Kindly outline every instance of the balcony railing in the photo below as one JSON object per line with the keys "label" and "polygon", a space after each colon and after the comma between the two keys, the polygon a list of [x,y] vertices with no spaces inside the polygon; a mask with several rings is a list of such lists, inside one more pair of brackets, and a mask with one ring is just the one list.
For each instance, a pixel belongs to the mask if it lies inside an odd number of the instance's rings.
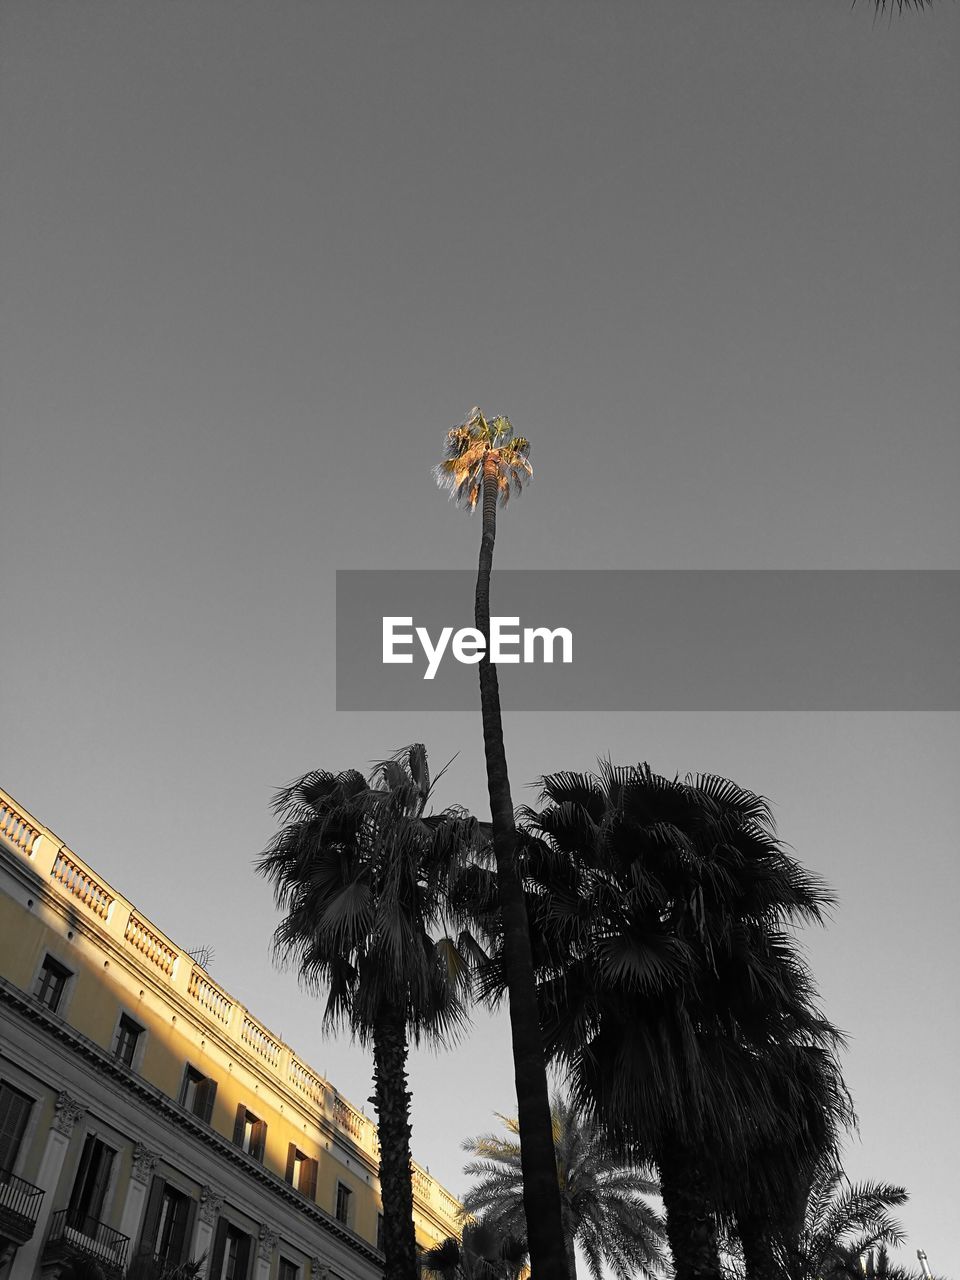
{"label": "balcony railing", "polygon": [[19,1245],[25,1243],[32,1237],[44,1194],[43,1190],[5,1170],[0,1170],[0,1234],[16,1240]]}
{"label": "balcony railing", "polygon": [[54,1212],[43,1256],[50,1259],[64,1257],[71,1254],[80,1254],[94,1258],[109,1269],[121,1272],[125,1269],[129,1238],[96,1219],[64,1209]]}

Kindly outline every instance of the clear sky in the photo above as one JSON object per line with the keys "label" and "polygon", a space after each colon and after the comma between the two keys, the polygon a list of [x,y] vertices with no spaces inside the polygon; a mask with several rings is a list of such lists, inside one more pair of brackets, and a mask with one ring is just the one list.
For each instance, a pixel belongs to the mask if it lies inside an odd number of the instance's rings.
{"label": "clear sky", "polygon": [[[480,715],[335,713],[333,578],[337,568],[467,567],[475,562],[480,527],[443,501],[428,475],[446,432],[473,404],[508,413],[533,443],[534,485],[502,520],[497,562],[524,568],[955,568],[958,541],[960,260],[957,235],[960,6],[941,0],[926,12],[875,20],[867,0],[633,0],[629,3],[308,3],[304,0],[7,0],[0,9],[0,171],[4,175],[0,493],[3,600],[3,785],[182,945],[211,944],[215,976],[360,1104],[371,1090],[367,1055],[322,1035],[317,1006],[270,964],[273,903],[251,866],[270,834],[273,789],[310,768],[358,766],[421,739],[436,766],[458,751],[440,799],[484,808]],[[508,714],[505,727],[516,800],[544,771],[647,758],[660,772],[718,771],[771,798],[784,839],[839,892],[833,926],[806,940],[830,1014],[850,1035],[847,1071],[862,1121],[847,1172],[906,1184],[911,1250],[924,1246],[935,1270],[956,1273],[957,888],[959,718],[956,714]],[[460,1141],[515,1105],[504,1025],[482,1017],[456,1053],[418,1056],[413,1066],[415,1155],[449,1186],[462,1191]]]}

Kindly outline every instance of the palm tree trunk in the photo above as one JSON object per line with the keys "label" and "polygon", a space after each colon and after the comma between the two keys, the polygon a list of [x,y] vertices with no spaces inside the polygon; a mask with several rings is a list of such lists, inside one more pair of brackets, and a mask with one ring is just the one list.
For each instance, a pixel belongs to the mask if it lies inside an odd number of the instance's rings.
{"label": "palm tree trunk", "polygon": [[675,1280],[721,1280],[721,1273],[716,1225],[706,1197],[703,1180],[690,1153],[676,1143],[662,1150],[657,1161],[660,1173],[661,1193],[666,1211],[667,1234],[674,1265]]}
{"label": "palm tree trunk", "polygon": [[743,1251],[747,1280],[777,1280],[781,1273],[774,1259],[773,1244],[767,1219],[762,1213],[748,1211],[737,1215],[737,1231]]}
{"label": "palm tree trunk", "polygon": [[374,1071],[374,1096],[377,1110],[380,1153],[380,1178],[383,1207],[383,1246],[386,1259],[384,1272],[385,1280],[420,1280],[413,1214],[409,1111],[410,1095],[406,1087],[407,1041],[403,1010],[390,1010],[378,1019],[373,1031]]}
{"label": "palm tree trunk", "polygon": [[498,472],[496,458],[487,456],[483,476],[482,535],[476,592],[475,623],[487,642],[479,668],[482,717],[494,850],[496,859],[515,1074],[524,1197],[532,1280],[570,1280],[563,1240],[561,1208],[551,1116],[527,916],[517,864],[517,835],[504,746],[497,672],[489,657],[490,619],[489,593],[495,540]]}
{"label": "palm tree trunk", "polygon": [[565,1251],[568,1271],[571,1280],[576,1280],[577,1276],[574,1240],[573,1235],[567,1234],[564,1240]]}

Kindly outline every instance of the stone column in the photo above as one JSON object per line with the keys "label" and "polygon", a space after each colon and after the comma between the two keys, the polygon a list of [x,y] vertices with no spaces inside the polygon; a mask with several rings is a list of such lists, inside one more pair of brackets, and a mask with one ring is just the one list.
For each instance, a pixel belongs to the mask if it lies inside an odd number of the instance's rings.
{"label": "stone column", "polygon": [[254,1280],[269,1280],[273,1255],[278,1242],[278,1236],[264,1223],[258,1232],[256,1271]]}
{"label": "stone column", "polygon": [[138,1142],[133,1146],[131,1175],[119,1229],[129,1239],[128,1262],[133,1259],[137,1236],[141,1227],[150,1183],[158,1162],[158,1157]]}
{"label": "stone column", "polygon": [[81,1103],[64,1090],[57,1095],[54,1115],[35,1184],[45,1192],[32,1238],[18,1250],[10,1274],[10,1280],[32,1280],[55,1208],[64,1208],[54,1204],[54,1197],[76,1122],[86,1113]]}
{"label": "stone column", "polygon": [[201,1190],[189,1258],[196,1263],[205,1253],[209,1260],[215,1228],[222,1206],[222,1198],[216,1194],[210,1186],[204,1186]]}

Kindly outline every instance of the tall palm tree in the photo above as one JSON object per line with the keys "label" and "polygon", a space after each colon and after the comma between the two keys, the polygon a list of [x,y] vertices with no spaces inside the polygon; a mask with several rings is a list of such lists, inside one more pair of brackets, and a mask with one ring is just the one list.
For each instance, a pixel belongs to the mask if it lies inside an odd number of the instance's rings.
{"label": "tall palm tree", "polygon": [[277,793],[273,809],[283,824],[258,862],[258,870],[272,882],[277,903],[287,913],[273,936],[278,958],[297,962],[301,978],[310,988],[326,990],[325,1022],[349,1028],[361,1043],[373,1046],[374,1096],[379,1126],[384,1248],[387,1280],[416,1280],[418,1273],[411,1180],[409,1102],[406,1080],[408,1045],[426,1035],[441,1040],[458,1028],[465,1014],[462,999],[465,970],[455,943],[442,932],[444,904],[449,867],[475,842],[476,822],[458,808],[427,814],[432,788],[425,747],[418,743],[377,764],[368,781],[357,771],[311,773]]}
{"label": "tall palm tree", "polygon": [[505,506],[512,491],[519,492],[531,474],[528,439],[515,435],[509,420],[501,415],[488,420],[476,406],[464,422],[447,433],[446,457],[435,470],[438,482],[472,512],[481,503],[482,531],[475,599],[475,623],[486,642],[479,675],[486,767],[496,865],[522,1153],[524,1196],[528,1221],[531,1264],[537,1280],[568,1280],[562,1241],[562,1219],[553,1145],[549,1095],[539,1024],[535,980],[523,892],[517,865],[517,834],[504,745],[497,670],[490,660],[490,583],[496,534],[497,505]]}
{"label": "tall palm tree", "polygon": [[[645,1197],[659,1194],[659,1188],[634,1168],[612,1157],[596,1124],[580,1113],[570,1100],[556,1095],[552,1104],[555,1149],[563,1216],[564,1240],[571,1276],[576,1276],[575,1243],[583,1250],[592,1280],[601,1280],[606,1265],[620,1280],[628,1280],[636,1274],[649,1277],[663,1266],[664,1222]],[[527,1232],[517,1120],[501,1116],[510,1137],[491,1134],[465,1140],[462,1147],[477,1157],[465,1166],[464,1172],[478,1180],[463,1199],[464,1212],[504,1234],[525,1239]]]}
{"label": "tall palm tree", "polygon": [[[721,1275],[718,1228],[724,1207],[711,1184],[711,1170],[745,1158],[763,1142],[802,1147],[796,1115],[801,1090],[787,1075],[801,1045],[831,1055],[839,1037],[818,1011],[815,990],[789,934],[795,920],[819,920],[829,899],[823,886],[782,851],[766,801],[723,779],[704,776],[679,781],[660,778],[646,766],[619,768],[603,763],[599,775],[557,774],[542,780],[544,810],[525,810],[526,847],[524,862],[547,1054],[568,1066],[576,1101],[596,1114],[608,1136],[657,1165],[667,1216],[667,1230],[678,1280],[714,1280]],[[494,965],[486,987],[501,980]],[[791,1111],[785,1120],[784,1084]]]}
{"label": "tall palm tree", "polygon": [[850,1184],[836,1160],[829,1159],[821,1162],[812,1175],[793,1238],[782,1245],[780,1256],[782,1274],[790,1280],[862,1280],[864,1272],[861,1259],[884,1246],[897,1246],[905,1243],[906,1235],[901,1223],[889,1212],[908,1201],[904,1187],[874,1182]]}

